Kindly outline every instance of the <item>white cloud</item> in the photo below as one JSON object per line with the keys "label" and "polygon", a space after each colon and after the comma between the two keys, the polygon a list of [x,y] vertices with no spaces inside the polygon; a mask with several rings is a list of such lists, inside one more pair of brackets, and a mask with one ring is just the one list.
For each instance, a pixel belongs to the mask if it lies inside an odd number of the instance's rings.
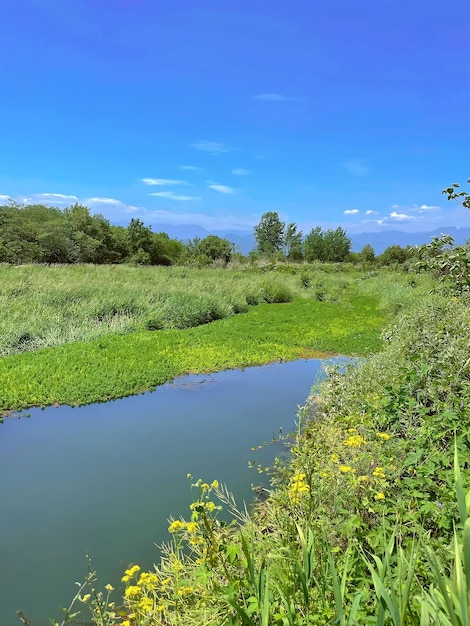
{"label": "white cloud", "polygon": [[378,212],[373,210],[369,210],[365,211],[366,216],[367,215],[371,215],[378,214]]}
{"label": "white cloud", "polygon": [[346,169],[349,174],[355,176],[359,177],[363,177],[368,175],[370,171],[368,167],[361,161],[357,159],[351,159],[343,163],[343,165]]}
{"label": "white cloud", "polygon": [[263,93],[253,96],[253,99],[262,101],[281,102],[303,102],[306,100],[303,98],[288,96],[278,93],[270,92],[272,93]]}
{"label": "white cloud", "polygon": [[418,210],[419,212],[434,211],[439,210],[442,208],[440,206],[436,205],[428,205],[424,204],[420,206]]}
{"label": "white cloud", "polygon": [[11,200],[12,198],[10,196],[6,195],[0,195],[0,200]]}
{"label": "white cloud", "polygon": [[123,204],[121,201],[113,198],[101,197],[92,197],[87,199],[83,202],[86,204],[100,204],[115,205],[119,205]]}
{"label": "white cloud", "polygon": [[238,176],[245,176],[250,175],[251,172],[245,169],[242,168],[232,169],[232,174]]}
{"label": "white cloud", "polygon": [[74,195],[69,195],[58,193],[39,193],[35,194],[32,194],[36,197],[47,199],[47,198],[63,200],[72,200],[77,201],[78,197]]}
{"label": "white cloud", "polygon": [[199,167],[191,165],[180,165],[178,169],[190,171],[195,171],[200,169]]}
{"label": "white cloud", "polygon": [[234,194],[235,190],[232,188],[228,186],[208,181],[207,183],[210,189],[217,191],[224,194]]}
{"label": "white cloud", "polygon": [[196,143],[190,145],[198,150],[208,152],[214,155],[216,155],[229,152],[230,151],[228,147],[221,143],[211,141],[201,140]]}
{"label": "white cloud", "polygon": [[380,224],[385,224],[391,222],[389,221],[396,222],[411,221],[416,219],[416,217],[412,215],[405,213],[399,213],[393,210],[389,215],[382,219],[377,222]]}
{"label": "white cloud", "polygon": [[152,186],[161,186],[182,185],[188,185],[187,181],[172,179],[150,178],[143,178],[139,180],[145,184]]}
{"label": "white cloud", "polygon": [[199,200],[202,198],[184,195],[177,195],[170,191],[165,191],[161,192],[150,193],[149,195],[169,199],[176,201],[184,201]]}
{"label": "white cloud", "polygon": [[358,214],[360,211],[357,209],[348,209],[350,210],[345,210],[344,213],[346,215],[351,215]]}

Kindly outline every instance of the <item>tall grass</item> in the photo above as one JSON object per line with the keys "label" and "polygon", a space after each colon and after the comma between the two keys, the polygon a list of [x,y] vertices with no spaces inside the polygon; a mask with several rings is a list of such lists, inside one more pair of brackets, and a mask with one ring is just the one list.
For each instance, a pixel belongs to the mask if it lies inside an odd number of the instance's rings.
{"label": "tall grass", "polygon": [[205,270],[182,268],[83,265],[79,266],[10,266],[2,265],[0,271],[0,357],[79,341],[89,341],[111,334],[124,334],[139,330],[180,329],[196,326],[247,311],[249,306],[264,302],[288,302],[301,290],[294,277],[266,276],[245,271]]}
{"label": "tall grass", "polygon": [[407,305],[419,294],[409,288],[410,283],[423,285],[423,277],[406,279],[403,274],[382,273],[379,277],[363,279],[360,272],[351,268],[346,272],[338,272],[337,266],[314,264],[301,266],[283,265],[278,267],[234,269],[196,269],[184,267],[153,267],[76,265],[72,266],[16,266],[0,265],[0,357],[71,343],[96,340],[110,334],[126,334],[141,330],[182,329],[196,326],[248,311],[248,307],[262,303],[277,303],[288,302],[297,297],[339,303],[345,293],[357,292],[367,297],[381,297],[383,309],[392,312]]}

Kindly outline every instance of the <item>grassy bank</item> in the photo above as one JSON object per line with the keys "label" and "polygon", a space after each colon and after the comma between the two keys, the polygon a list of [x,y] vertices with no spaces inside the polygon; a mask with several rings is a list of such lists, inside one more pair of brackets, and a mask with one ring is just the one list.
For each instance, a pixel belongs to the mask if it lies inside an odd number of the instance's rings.
{"label": "grassy bank", "polygon": [[[77,604],[83,611],[92,610],[92,623],[100,626],[189,625],[305,626],[313,624],[421,626],[425,624],[463,626],[470,617],[470,522],[465,489],[470,485],[470,361],[468,354],[469,302],[431,294],[417,301],[414,309],[397,318],[386,333],[384,350],[343,374],[332,370],[300,414],[299,432],[292,444],[292,463],[276,469],[268,499],[257,504],[252,512],[238,511],[227,492],[211,476],[207,482],[192,479],[193,499],[186,519],[172,520],[169,526],[171,542],[163,547],[162,558],[153,572],[142,572],[137,564],[123,572],[123,599],[108,586],[101,592],[92,571],[77,595]],[[233,513],[235,521],[228,527],[217,520],[221,506]]]}
{"label": "grassy bank", "polygon": [[134,331],[189,328],[244,312],[252,305],[290,301],[295,297],[336,300],[356,278],[358,272],[339,275],[329,274],[320,268],[301,269],[286,265],[283,272],[258,269],[194,269],[183,267],[96,266],[92,265],[58,266],[35,265],[23,266],[0,265],[0,357],[81,341],[87,342],[112,334],[128,334]]}
{"label": "grassy bank", "polygon": [[[53,403],[82,404],[130,395],[152,388],[181,374],[206,372],[333,353],[364,355],[378,350],[381,345],[380,333],[390,315],[430,287],[426,280],[411,281],[407,275],[387,273],[367,277],[356,271],[340,273],[312,267],[298,268],[288,266],[276,271],[191,270],[174,268],[90,267],[35,267],[1,268],[8,280],[3,281],[3,311],[7,311],[6,301],[18,314],[0,316],[4,325],[9,324],[17,337],[20,329],[30,336],[35,336],[34,324],[47,324],[61,345],[34,351],[34,342],[23,341],[22,352],[4,357],[0,362],[0,408],[4,410],[48,405]],[[102,320],[99,337],[91,341],[67,341],[80,334],[85,316],[89,322],[94,318],[98,300],[108,310],[127,299],[129,311],[131,302],[170,302],[173,297],[171,329],[143,330],[143,320],[162,318],[161,309],[148,309],[133,318],[134,331],[123,334]],[[228,315],[209,324],[208,301],[213,311],[230,300],[237,303]],[[69,318],[61,326],[53,316],[51,301],[56,315]],[[189,317],[188,311],[193,311],[189,329],[182,320]],[[20,326],[19,317],[28,321],[29,326]],[[10,289],[9,300],[4,299]]]}

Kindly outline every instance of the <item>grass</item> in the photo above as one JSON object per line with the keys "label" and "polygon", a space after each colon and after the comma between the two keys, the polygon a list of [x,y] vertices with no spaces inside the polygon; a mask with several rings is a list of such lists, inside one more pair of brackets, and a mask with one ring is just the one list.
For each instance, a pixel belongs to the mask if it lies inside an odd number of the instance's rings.
{"label": "grass", "polygon": [[184,268],[79,265],[75,266],[0,266],[0,357],[76,342],[96,340],[110,334],[125,334],[142,330],[181,329],[199,325],[247,311],[249,306],[264,302],[285,302],[303,293],[297,276],[260,273],[247,271],[203,270]]}
{"label": "grass", "polygon": [[[355,270],[339,273],[328,268],[283,266],[278,270],[194,270],[186,268],[80,267],[4,267],[0,269],[4,313],[14,298],[14,313],[0,316],[4,328],[3,349],[7,355],[0,362],[0,410],[6,411],[57,403],[75,405],[107,400],[143,392],[183,374],[209,372],[286,360],[332,354],[363,355],[378,351],[381,346],[381,332],[400,299],[404,302],[429,288],[427,280],[417,279],[418,287],[412,287],[406,275],[388,273],[365,277]],[[24,337],[19,348],[8,348],[8,336]],[[46,347],[40,349],[36,340],[41,326]],[[393,288],[393,300],[383,297]],[[123,318],[129,324],[124,333]]]}
{"label": "grass", "polygon": [[0,405],[2,409],[15,409],[58,403],[76,405],[130,395],[150,389],[181,374],[211,372],[266,363],[281,359],[290,360],[333,353],[363,354],[380,347],[380,332],[384,323],[384,316],[368,298],[352,297],[347,309],[336,304],[297,299],[293,303],[262,305],[250,309],[246,314],[185,330],[141,331],[126,336],[110,335],[94,342],[78,343],[8,357],[0,361]]}

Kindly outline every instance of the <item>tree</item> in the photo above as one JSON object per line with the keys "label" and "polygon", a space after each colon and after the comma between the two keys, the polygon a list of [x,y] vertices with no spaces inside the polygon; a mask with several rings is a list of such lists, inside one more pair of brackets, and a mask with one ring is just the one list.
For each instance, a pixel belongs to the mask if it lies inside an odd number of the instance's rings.
{"label": "tree", "polygon": [[383,253],[379,256],[379,260],[382,265],[402,264],[407,260],[408,256],[407,250],[399,245],[393,245],[386,248]]}
{"label": "tree", "polygon": [[302,239],[303,233],[297,230],[297,225],[294,223],[289,223],[285,230],[285,254],[288,259],[292,261],[301,261],[303,258]]}
{"label": "tree", "polygon": [[228,240],[224,238],[221,238],[215,235],[209,235],[199,243],[199,252],[206,255],[214,261],[220,259],[226,262],[229,262],[231,258],[233,250],[233,244]]}
{"label": "tree", "polygon": [[[446,195],[448,200],[456,200],[460,204],[466,208],[470,209],[470,193],[463,191],[455,191],[461,187],[458,183],[453,183],[452,185],[442,191],[442,194]],[[470,183],[470,179],[467,179],[466,183]]]}
{"label": "tree", "polygon": [[363,262],[368,263],[373,263],[375,260],[375,253],[374,249],[370,244],[366,244],[363,248],[360,253],[360,257]]}
{"label": "tree", "polygon": [[305,259],[309,262],[317,260],[325,260],[324,239],[323,231],[320,226],[316,226],[318,227],[313,228],[307,236],[304,242],[304,251]]}
{"label": "tree", "polygon": [[100,214],[91,215],[88,207],[80,204],[75,204],[64,210],[64,216],[67,234],[71,244],[71,261],[82,263],[106,263],[108,260],[108,250],[112,240],[111,228],[109,222]]}
{"label": "tree", "polygon": [[325,254],[325,260],[332,262],[344,262],[348,257],[351,247],[351,241],[342,227],[339,227],[334,230],[330,229],[326,231],[323,237]]}
{"label": "tree", "polygon": [[254,234],[257,244],[258,252],[263,255],[272,256],[282,250],[284,242],[285,223],[280,220],[278,212],[271,211],[263,214],[259,224],[254,227]]}

